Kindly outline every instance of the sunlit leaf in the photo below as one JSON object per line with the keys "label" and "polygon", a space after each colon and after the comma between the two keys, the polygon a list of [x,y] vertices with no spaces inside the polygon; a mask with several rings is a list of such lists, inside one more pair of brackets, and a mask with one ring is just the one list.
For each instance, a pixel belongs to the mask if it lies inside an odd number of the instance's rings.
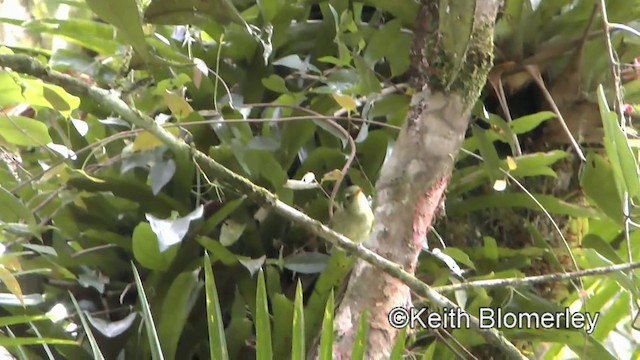
{"label": "sunlit leaf", "polygon": [[167,91],[163,96],[165,103],[171,111],[172,114],[179,120],[183,119],[189,115],[194,111],[190,104],[181,96],[172,92]]}
{"label": "sunlit leaf", "polygon": [[181,242],[189,229],[189,225],[193,220],[200,219],[203,214],[203,206],[201,205],[184,217],[172,219],[161,219],[157,218],[151,214],[146,214],[145,216],[148,221],[152,231],[157,235],[160,252],[164,252],[171,246]]}
{"label": "sunlit leaf", "polygon": [[356,109],[357,108],[357,104],[355,100],[351,96],[338,94],[332,94],[333,97],[336,102],[343,108],[348,111],[352,111]]}
{"label": "sunlit leaf", "polygon": [[[144,151],[151,150],[164,145],[164,143],[156,137],[150,133],[145,130],[141,132],[137,135],[132,148],[133,151]],[[179,133],[179,128],[172,127],[165,130],[177,137]]]}
{"label": "sunlit leaf", "polygon": [[15,276],[7,269],[3,266],[0,266],[0,280],[9,291],[19,300],[21,304],[24,304],[24,298],[21,287]]}
{"label": "sunlit leaf", "polygon": [[0,136],[10,143],[15,145],[35,147],[43,146],[52,142],[52,140],[48,132],[47,126],[43,123],[39,121],[22,116],[16,115],[9,116],[0,114]]}

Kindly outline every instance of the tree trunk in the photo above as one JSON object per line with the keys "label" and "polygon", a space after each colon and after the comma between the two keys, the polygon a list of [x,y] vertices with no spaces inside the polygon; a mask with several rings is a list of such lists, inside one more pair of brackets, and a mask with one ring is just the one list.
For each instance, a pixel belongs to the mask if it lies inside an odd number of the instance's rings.
{"label": "tree trunk", "polygon": [[[493,29],[500,0],[452,1],[422,0],[414,31],[414,43],[412,51],[412,84],[416,92],[412,100],[407,119],[394,147],[392,155],[384,165],[376,185],[375,216],[373,231],[365,246],[386,258],[401,265],[408,272],[414,273],[421,249],[442,201],[455,158],[463,142],[472,109],[484,84],[493,59]],[[379,359],[389,357],[399,331],[388,324],[388,313],[393,307],[411,307],[411,295],[408,287],[396,279],[363,261],[358,260],[351,275],[345,295],[337,311],[334,324],[335,338],[333,352],[333,359],[349,359],[360,320],[365,310],[368,314],[369,332],[365,359]]]}

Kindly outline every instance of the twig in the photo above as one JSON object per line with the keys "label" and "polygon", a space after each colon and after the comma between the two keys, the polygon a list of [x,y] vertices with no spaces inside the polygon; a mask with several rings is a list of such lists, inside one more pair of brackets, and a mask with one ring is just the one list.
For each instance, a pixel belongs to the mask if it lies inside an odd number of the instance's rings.
{"label": "twig", "polygon": [[549,105],[556,116],[557,116],[562,128],[569,138],[573,148],[574,148],[578,156],[582,161],[586,161],[586,158],[580,146],[571,132],[568,127],[566,122],[554,100],[549,91],[546,87],[543,80],[539,70],[532,65],[525,65],[525,69],[529,74],[538,86]]}
{"label": "twig", "polygon": [[548,282],[564,280],[570,280],[577,279],[588,276],[592,276],[603,275],[619,271],[625,271],[640,268],[640,262],[628,263],[577,271],[534,276],[530,276],[523,278],[513,278],[497,279],[474,281],[450,285],[434,287],[432,289],[440,293],[462,290],[480,288],[485,288],[483,289],[511,286],[516,287]]}

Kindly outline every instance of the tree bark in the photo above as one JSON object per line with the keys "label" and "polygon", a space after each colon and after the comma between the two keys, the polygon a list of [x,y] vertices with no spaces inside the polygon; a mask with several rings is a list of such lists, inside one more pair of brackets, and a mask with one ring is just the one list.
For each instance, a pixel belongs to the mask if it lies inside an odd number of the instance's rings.
{"label": "tree bark", "polygon": [[[470,113],[484,85],[493,60],[493,30],[500,0],[480,0],[472,1],[422,0],[414,31],[414,42],[412,52],[412,84],[416,92],[412,100],[407,119],[394,147],[393,153],[383,167],[376,188],[374,227],[365,247],[398,264],[406,271],[414,274],[419,254],[444,196],[449,177],[469,123]],[[345,359],[350,357],[360,318],[364,312],[368,313],[369,328],[366,359],[380,359],[389,357],[399,331],[388,324],[388,314],[393,307],[411,307],[411,292],[405,284],[381,270],[363,261],[358,260],[351,275],[345,295],[337,311],[334,324],[334,336],[333,359]]]}

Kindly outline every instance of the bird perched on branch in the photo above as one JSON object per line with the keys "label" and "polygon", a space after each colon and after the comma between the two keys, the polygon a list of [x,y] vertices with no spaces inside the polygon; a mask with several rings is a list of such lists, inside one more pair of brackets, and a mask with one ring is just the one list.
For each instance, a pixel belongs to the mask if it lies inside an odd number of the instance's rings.
{"label": "bird perched on branch", "polygon": [[374,216],[371,207],[367,198],[360,187],[354,185],[347,188],[344,193],[342,207],[336,211],[329,224],[333,230],[344,235],[350,239],[355,243],[360,244],[367,240],[373,224]]}
{"label": "bird perched on branch", "polygon": [[[360,244],[366,241],[372,229],[374,218],[373,212],[366,196],[358,186],[350,186],[344,191],[342,205],[334,214],[329,224],[333,230],[344,235],[354,242]],[[345,280],[348,277],[356,258],[339,248],[331,249],[327,242],[327,250],[331,253],[325,268],[316,281],[313,292],[308,301],[305,311],[311,314],[322,314],[325,310],[327,300],[333,291],[335,303],[339,303],[347,284]],[[309,315],[305,317],[308,326],[306,330],[306,341],[311,342],[319,327],[322,317]]]}

